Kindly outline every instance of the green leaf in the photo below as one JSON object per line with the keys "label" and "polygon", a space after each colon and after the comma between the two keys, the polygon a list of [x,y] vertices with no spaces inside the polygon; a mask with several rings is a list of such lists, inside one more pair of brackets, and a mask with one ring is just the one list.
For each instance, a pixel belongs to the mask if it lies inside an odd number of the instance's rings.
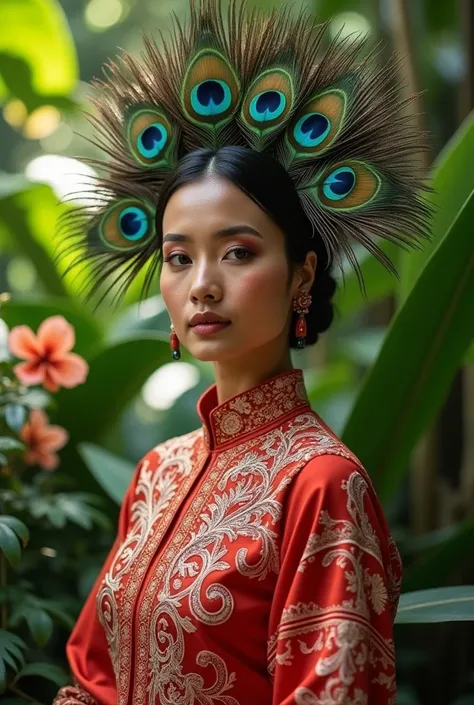
{"label": "green leaf", "polygon": [[3,525],[7,526],[11,529],[22,539],[23,547],[26,547],[28,543],[30,535],[29,530],[25,524],[21,521],[15,517],[6,515],[0,515],[0,525]]}
{"label": "green leaf", "polygon": [[[150,375],[161,365],[171,360],[168,336],[150,333],[122,341],[112,346],[103,348],[89,358],[89,372],[87,383],[73,389],[61,390],[57,396],[59,406],[58,423],[69,430],[72,441],[98,441],[117,419],[129,403],[135,398]],[[63,460],[68,458],[67,453],[63,453]],[[82,410],[81,414],[76,413],[78,409]]]}
{"label": "green leaf", "polygon": [[421,274],[408,299],[392,321],[387,337],[377,361],[366,377],[343,434],[343,440],[358,456],[371,475],[382,500],[387,501],[398,486],[406,470],[411,452],[417,441],[441,406],[457,369],[472,339],[472,312],[474,308],[474,242],[471,223],[474,217],[474,196],[471,195],[446,237],[442,240]]}
{"label": "green leaf", "polygon": [[76,620],[72,616],[59,606],[52,600],[45,599],[36,597],[35,600],[38,605],[42,607],[50,614],[66,626],[69,631],[72,631]]}
{"label": "green leaf", "polygon": [[469,554],[474,541],[474,521],[470,519],[454,530],[445,540],[423,552],[420,557],[404,570],[403,585],[403,591],[409,591],[437,587],[462,565],[464,557]]}
{"label": "green leaf", "polygon": [[88,508],[83,504],[76,501],[67,495],[59,494],[56,498],[58,507],[70,521],[88,530],[92,529],[92,522],[88,512]]}
{"label": "green leaf", "polygon": [[24,443],[14,438],[10,437],[0,437],[0,451],[12,451],[16,450],[21,451],[25,451],[26,447]]}
{"label": "green leaf", "polygon": [[87,511],[90,518],[94,522],[103,529],[108,532],[113,531],[114,527],[113,523],[110,519],[105,513],[98,510],[92,507],[88,507]]}
{"label": "green leaf", "polygon": [[24,657],[21,650],[25,650],[27,648],[25,642],[15,634],[0,628],[0,693],[5,692],[6,682],[6,665],[10,666],[15,672],[19,669],[14,659],[17,659],[22,667],[24,664]]}
{"label": "green leaf", "polygon": [[63,259],[60,267],[54,263],[58,253],[57,239],[53,236],[57,231],[59,216],[70,209],[68,205],[60,202],[50,186],[28,181],[28,186],[13,193],[11,187],[6,189],[7,195],[2,198],[2,183],[11,179],[11,175],[0,173],[0,242],[3,250],[11,250],[25,255],[33,264],[45,290],[51,296],[64,298],[77,295],[91,271],[85,266],[66,273],[67,269],[74,257],[73,252]]}
{"label": "green leaf", "polygon": [[468,364],[474,364],[474,342],[469,349],[465,357],[465,363]]}
{"label": "green leaf", "polygon": [[[366,15],[372,19],[374,15],[374,9],[372,4],[366,3],[361,4],[359,0],[314,0],[313,6],[318,20],[318,23],[333,19],[339,14],[348,12]],[[269,3],[270,7],[274,5],[273,1]]]}
{"label": "green leaf", "polygon": [[399,298],[399,303],[403,303],[412,289],[425,265],[441,241],[445,237],[474,188],[474,162],[472,158],[474,151],[474,113],[471,113],[438,155],[434,167],[433,189],[436,191],[428,196],[436,208],[431,227],[432,241],[423,246],[423,250],[414,252],[402,252],[400,256],[400,269],[401,279],[398,292]]}
{"label": "green leaf", "polygon": [[[55,296],[68,297],[68,292],[66,286],[53,262],[54,252],[54,246],[51,235],[55,232],[59,213],[58,200],[49,186],[29,182],[28,188],[0,198],[0,230],[2,234],[2,240],[6,240],[10,248],[23,253],[31,260],[47,292]],[[0,175],[0,182],[10,176]]]}
{"label": "green leaf", "polygon": [[2,311],[2,316],[10,329],[19,325],[27,325],[36,333],[41,323],[51,316],[61,315],[74,327],[76,340],[73,352],[85,357],[102,343],[103,337],[101,327],[91,315],[72,298],[51,298],[40,300],[24,296],[11,299]]}
{"label": "green leaf", "polygon": [[416,623],[432,623],[458,621],[474,621],[474,585],[447,587],[411,592],[401,595],[397,614],[395,622],[399,624]]}
{"label": "green leaf", "polygon": [[53,630],[53,622],[49,614],[45,610],[38,608],[27,608],[24,615],[34,640],[39,647],[44,646],[50,640]]}
{"label": "green leaf", "polygon": [[50,405],[52,398],[52,396],[43,390],[39,389],[29,388],[26,394],[21,396],[21,403],[25,405],[29,409],[44,409]]}
{"label": "green leaf", "polygon": [[25,422],[27,413],[25,407],[19,404],[7,404],[5,407],[5,419],[7,424],[10,428],[18,433],[21,429]]}
{"label": "green leaf", "polygon": [[116,456],[104,449],[89,443],[81,443],[78,448],[80,454],[89,469],[108,495],[120,506],[126,491],[131,481],[134,469],[134,464]]}
{"label": "green leaf", "polygon": [[[22,99],[30,109],[35,106],[34,96],[44,96],[46,104],[48,97],[68,96],[75,87],[78,77],[78,65],[75,47],[65,16],[59,3],[52,0],[2,0],[0,7],[0,73],[10,93]],[[20,73],[14,73],[13,68],[20,69]]]}
{"label": "green leaf", "polygon": [[54,682],[59,687],[66,685],[68,681],[68,674],[61,668],[53,664],[37,662],[38,663],[29,663],[18,673],[15,679],[17,681],[22,678],[28,676],[39,676]]}
{"label": "green leaf", "polygon": [[0,523],[0,549],[5,555],[9,562],[13,566],[17,566],[21,560],[21,548],[20,543],[14,531],[8,526],[6,524]]}
{"label": "green leaf", "polygon": [[49,506],[45,514],[53,526],[57,528],[61,529],[65,527],[67,523],[67,519],[65,513],[61,508],[54,506]]}
{"label": "green leaf", "polygon": [[39,605],[34,597],[31,596],[23,603],[15,605],[9,619],[9,626],[15,627],[23,618],[27,623],[33,638],[38,646],[44,646],[50,639],[53,629],[53,623],[49,614],[43,609]]}
{"label": "green leaf", "polygon": [[[358,259],[366,287],[366,299],[362,295],[357,277],[350,265],[345,266],[345,279],[344,284],[340,277],[336,276],[338,284],[334,300],[338,312],[341,318],[350,318],[367,306],[381,300],[390,294],[396,289],[398,281],[394,275],[389,273],[387,269],[373,256],[364,249],[363,253],[359,248],[354,247],[355,251],[359,252]],[[397,269],[401,250],[392,243],[381,241],[378,245],[392,261]]]}
{"label": "green leaf", "polygon": [[429,32],[434,34],[433,41],[439,41],[439,37],[435,33],[440,32],[444,34],[451,32],[456,32],[458,26],[460,6],[456,3],[434,2],[431,0],[426,0],[423,4],[423,13],[426,17],[426,21]]}

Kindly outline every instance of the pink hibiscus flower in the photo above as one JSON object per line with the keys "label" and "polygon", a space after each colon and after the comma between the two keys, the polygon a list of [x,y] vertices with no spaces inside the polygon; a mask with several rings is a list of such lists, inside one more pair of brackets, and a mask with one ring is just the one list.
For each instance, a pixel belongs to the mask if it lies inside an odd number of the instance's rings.
{"label": "pink hibiscus flower", "polygon": [[55,470],[59,464],[59,458],[55,451],[59,450],[66,444],[69,439],[69,434],[63,427],[56,425],[48,425],[48,418],[43,410],[35,409],[30,411],[29,419],[23,426],[19,434],[20,438],[27,446],[27,451],[25,455],[25,462],[29,465],[38,465],[46,470]]}
{"label": "pink hibiscus flower", "polygon": [[78,355],[70,352],[75,343],[75,332],[73,327],[61,314],[46,319],[41,323],[36,336],[30,327],[25,325],[16,326],[9,333],[8,342],[9,348],[13,355],[26,361],[16,365],[13,369],[20,382],[27,386],[42,384],[47,391],[56,392],[62,387],[72,388],[85,382],[89,369],[85,360]]}

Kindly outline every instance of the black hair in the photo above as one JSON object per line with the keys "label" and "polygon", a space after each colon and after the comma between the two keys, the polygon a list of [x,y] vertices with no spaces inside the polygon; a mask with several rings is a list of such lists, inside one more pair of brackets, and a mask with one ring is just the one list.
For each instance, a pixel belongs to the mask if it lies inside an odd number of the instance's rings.
{"label": "black hair", "polygon": [[[185,155],[163,185],[156,210],[156,230],[161,250],[163,216],[166,205],[173,193],[183,186],[211,174],[227,179],[239,188],[262,208],[283,231],[285,238],[285,249],[289,266],[288,287],[290,284],[295,265],[303,265],[306,253],[312,250],[317,254],[317,266],[313,285],[309,292],[313,298],[309,313],[305,315],[307,327],[306,345],[316,344],[320,334],[330,327],[334,314],[332,299],[336,289],[336,282],[331,273],[327,250],[321,237],[313,229],[303,209],[293,182],[286,169],[269,154],[238,146],[226,146],[219,149],[198,149]],[[297,314],[293,312],[289,335],[289,348],[297,348],[295,330]]]}

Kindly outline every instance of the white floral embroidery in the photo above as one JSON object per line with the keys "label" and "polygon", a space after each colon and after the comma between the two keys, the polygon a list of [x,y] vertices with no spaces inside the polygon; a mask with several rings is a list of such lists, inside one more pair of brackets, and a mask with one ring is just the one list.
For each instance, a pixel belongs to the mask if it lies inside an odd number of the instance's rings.
{"label": "white floral embroidery", "polygon": [[[388,603],[388,593],[381,575],[363,568],[361,558],[364,553],[372,556],[383,570],[383,562],[379,542],[364,508],[364,496],[368,489],[367,480],[358,472],[353,472],[341,486],[347,493],[347,511],[352,520],[334,518],[325,510],[321,511],[319,521],[321,532],[310,535],[299,568],[302,573],[320,554],[321,566],[327,569],[332,563],[343,570],[348,595],[354,595],[338,604],[321,607],[314,603],[291,605],[284,609],[277,632],[269,642],[269,669],[272,674],[276,665],[289,666],[293,660],[294,637],[316,633],[316,637],[311,641],[298,639],[297,643],[301,654],[318,654],[314,668],[316,675],[325,679],[323,688],[317,694],[308,688],[298,688],[295,694],[296,705],[358,705],[367,702],[367,694],[354,686],[356,673],[365,669],[367,664],[376,665],[378,674],[373,680],[386,688],[389,693],[393,690],[395,675],[393,641],[376,632],[371,619],[369,603],[378,615],[382,614]],[[276,651],[279,642],[283,642],[280,652]]]}
{"label": "white floral embroidery", "polygon": [[[106,633],[117,682],[117,705],[127,705],[131,696],[135,705],[194,705],[246,705],[241,695],[247,684],[236,682],[236,675],[226,661],[225,649],[218,654],[207,647],[214,639],[212,631],[232,618],[236,611],[232,586],[225,577],[243,576],[239,590],[255,591],[262,580],[267,589],[280,569],[278,548],[281,538],[278,527],[282,514],[282,499],[294,476],[316,455],[336,454],[358,462],[353,454],[318,422],[318,417],[309,407],[300,371],[263,384],[212,410],[202,429],[159,445],[142,465],[131,510],[129,531],[103,581],[97,600],[99,615]],[[316,641],[303,647],[317,652],[326,635],[322,627],[314,628],[314,619],[335,632],[331,639],[348,640],[343,627],[339,629],[327,608],[305,605],[311,612],[308,631],[299,629],[298,634],[316,632]],[[337,541],[324,559],[342,563],[353,592],[348,590],[347,608],[361,598],[359,583],[365,579],[351,550],[347,556],[337,555]],[[294,649],[303,644],[293,640],[291,617],[280,635],[272,637],[270,645],[284,637],[286,648],[272,658],[287,666],[292,662]],[[327,536],[355,531],[327,517]],[[371,605],[382,605],[383,594],[374,581],[369,590]],[[229,414],[237,415],[241,427],[232,443],[225,430],[233,430]],[[365,538],[367,550],[377,552],[375,534],[371,539],[368,525]],[[321,550],[316,541],[307,551],[308,563]],[[358,513],[360,528],[365,524],[356,502],[353,510]],[[215,448],[223,444],[218,453],[209,454],[211,438]],[[280,417],[293,412],[278,425]],[[245,580],[256,582],[246,588]],[[354,547],[360,539],[354,534]]]}
{"label": "white floral embroidery", "polygon": [[[104,629],[109,647],[109,651],[120,693],[124,693],[130,667],[132,634],[131,629],[133,599],[147,564],[142,555],[147,547],[147,538],[155,525],[163,516],[184,479],[190,476],[194,449],[200,433],[195,431],[178,439],[173,439],[159,446],[160,473],[150,471],[150,460],[144,460],[140,472],[135,492],[136,499],[131,506],[130,528],[114,559],[103,581],[96,598],[98,617]],[[122,591],[122,582],[126,574],[128,579],[126,587]],[[120,606],[120,618],[117,614]],[[140,554],[140,562],[136,561]]]}
{"label": "white floral embroidery", "polygon": [[[226,693],[233,684],[236,675],[228,672],[224,661],[219,655],[207,653],[206,665],[211,665],[216,670],[216,679],[211,690],[205,688],[203,678],[195,672],[183,673],[182,661],[184,656],[186,634],[194,632],[199,624],[218,625],[228,620],[234,608],[234,599],[227,587],[216,581],[206,588],[206,602],[214,604],[212,611],[203,604],[203,584],[209,576],[232,568],[228,561],[229,546],[243,537],[260,542],[260,561],[250,565],[247,561],[247,549],[243,547],[236,551],[234,566],[242,575],[262,581],[269,572],[278,573],[279,563],[276,533],[270,528],[281,516],[281,503],[275,499],[290,478],[283,473],[290,466],[301,462],[306,454],[306,447],[298,441],[308,435],[308,421],[313,424],[315,420],[300,416],[285,434],[279,428],[268,434],[263,443],[264,454],[244,451],[240,458],[235,451],[223,453],[220,460],[219,480],[211,500],[199,517],[200,522],[196,531],[191,531],[184,546],[171,562],[151,615],[149,671],[146,678],[150,683],[148,691],[151,702],[159,702],[163,705],[191,705],[198,702],[213,704],[239,705],[238,701]],[[194,579],[176,592],[169,589],[176,575],[185,574]],[[191,615],[183,618],[181,610],[187,600]],[[146,593],[153,594],[158,583],[152,579]],[[202,651],[197,656],[196,665],[202,665]],[[144,625],[147,620],[143,612],[139,622]],[[170,697],[170,683],[174,684],[173,693],[174,700]],[[141,705],[142,699],[135,697],[136,705]],[[197,556],[200,570],[195,569]]]}

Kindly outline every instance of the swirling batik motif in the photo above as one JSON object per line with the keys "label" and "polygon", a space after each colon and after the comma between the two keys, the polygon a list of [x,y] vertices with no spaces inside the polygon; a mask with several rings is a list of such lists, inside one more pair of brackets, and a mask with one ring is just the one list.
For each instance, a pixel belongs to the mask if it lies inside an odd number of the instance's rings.
{"label": "swirling batik motif", "polygon": [[[341,603],[322,607],[313,602],[288,605],[282,614],[278,631],[269,641],[270,671],[274,671],[276,665],[290,667],[299,654],[329,654],[315,659],[316,676],[324,677],[324,687],[317,693],[306,687],[299,687],[295,693],[295,705],[369,705],[366,692],[354,686],[356,674],[370,665],[378,665],[378,681],[389,690],[394,690],[395,666],[393,641],[376,633],[371,622],[371,610],[380,616],[389,603],[397,602],[397,586],[390,583],[388,591],[384,580],[385,566],[378,537],[364,508],[364,498],[368,489],[368,481],[361,473],[355,472],[340,486],[347,494],[347,518],[333,518],[325,511],[320,512],[319,523],[321,531],[310,536],[299,566],[299,572],[304,572],[319,555],[323,569],[335,563],[344,572],[347,593],[354,596]],[[370,555],[381,572],[369,571],[363,564],[363,555]],[[278,642],[282,642],[286,648],[278,653],[277,648]],[[397,547],[395,555],[396,564],[401,565]]]}

